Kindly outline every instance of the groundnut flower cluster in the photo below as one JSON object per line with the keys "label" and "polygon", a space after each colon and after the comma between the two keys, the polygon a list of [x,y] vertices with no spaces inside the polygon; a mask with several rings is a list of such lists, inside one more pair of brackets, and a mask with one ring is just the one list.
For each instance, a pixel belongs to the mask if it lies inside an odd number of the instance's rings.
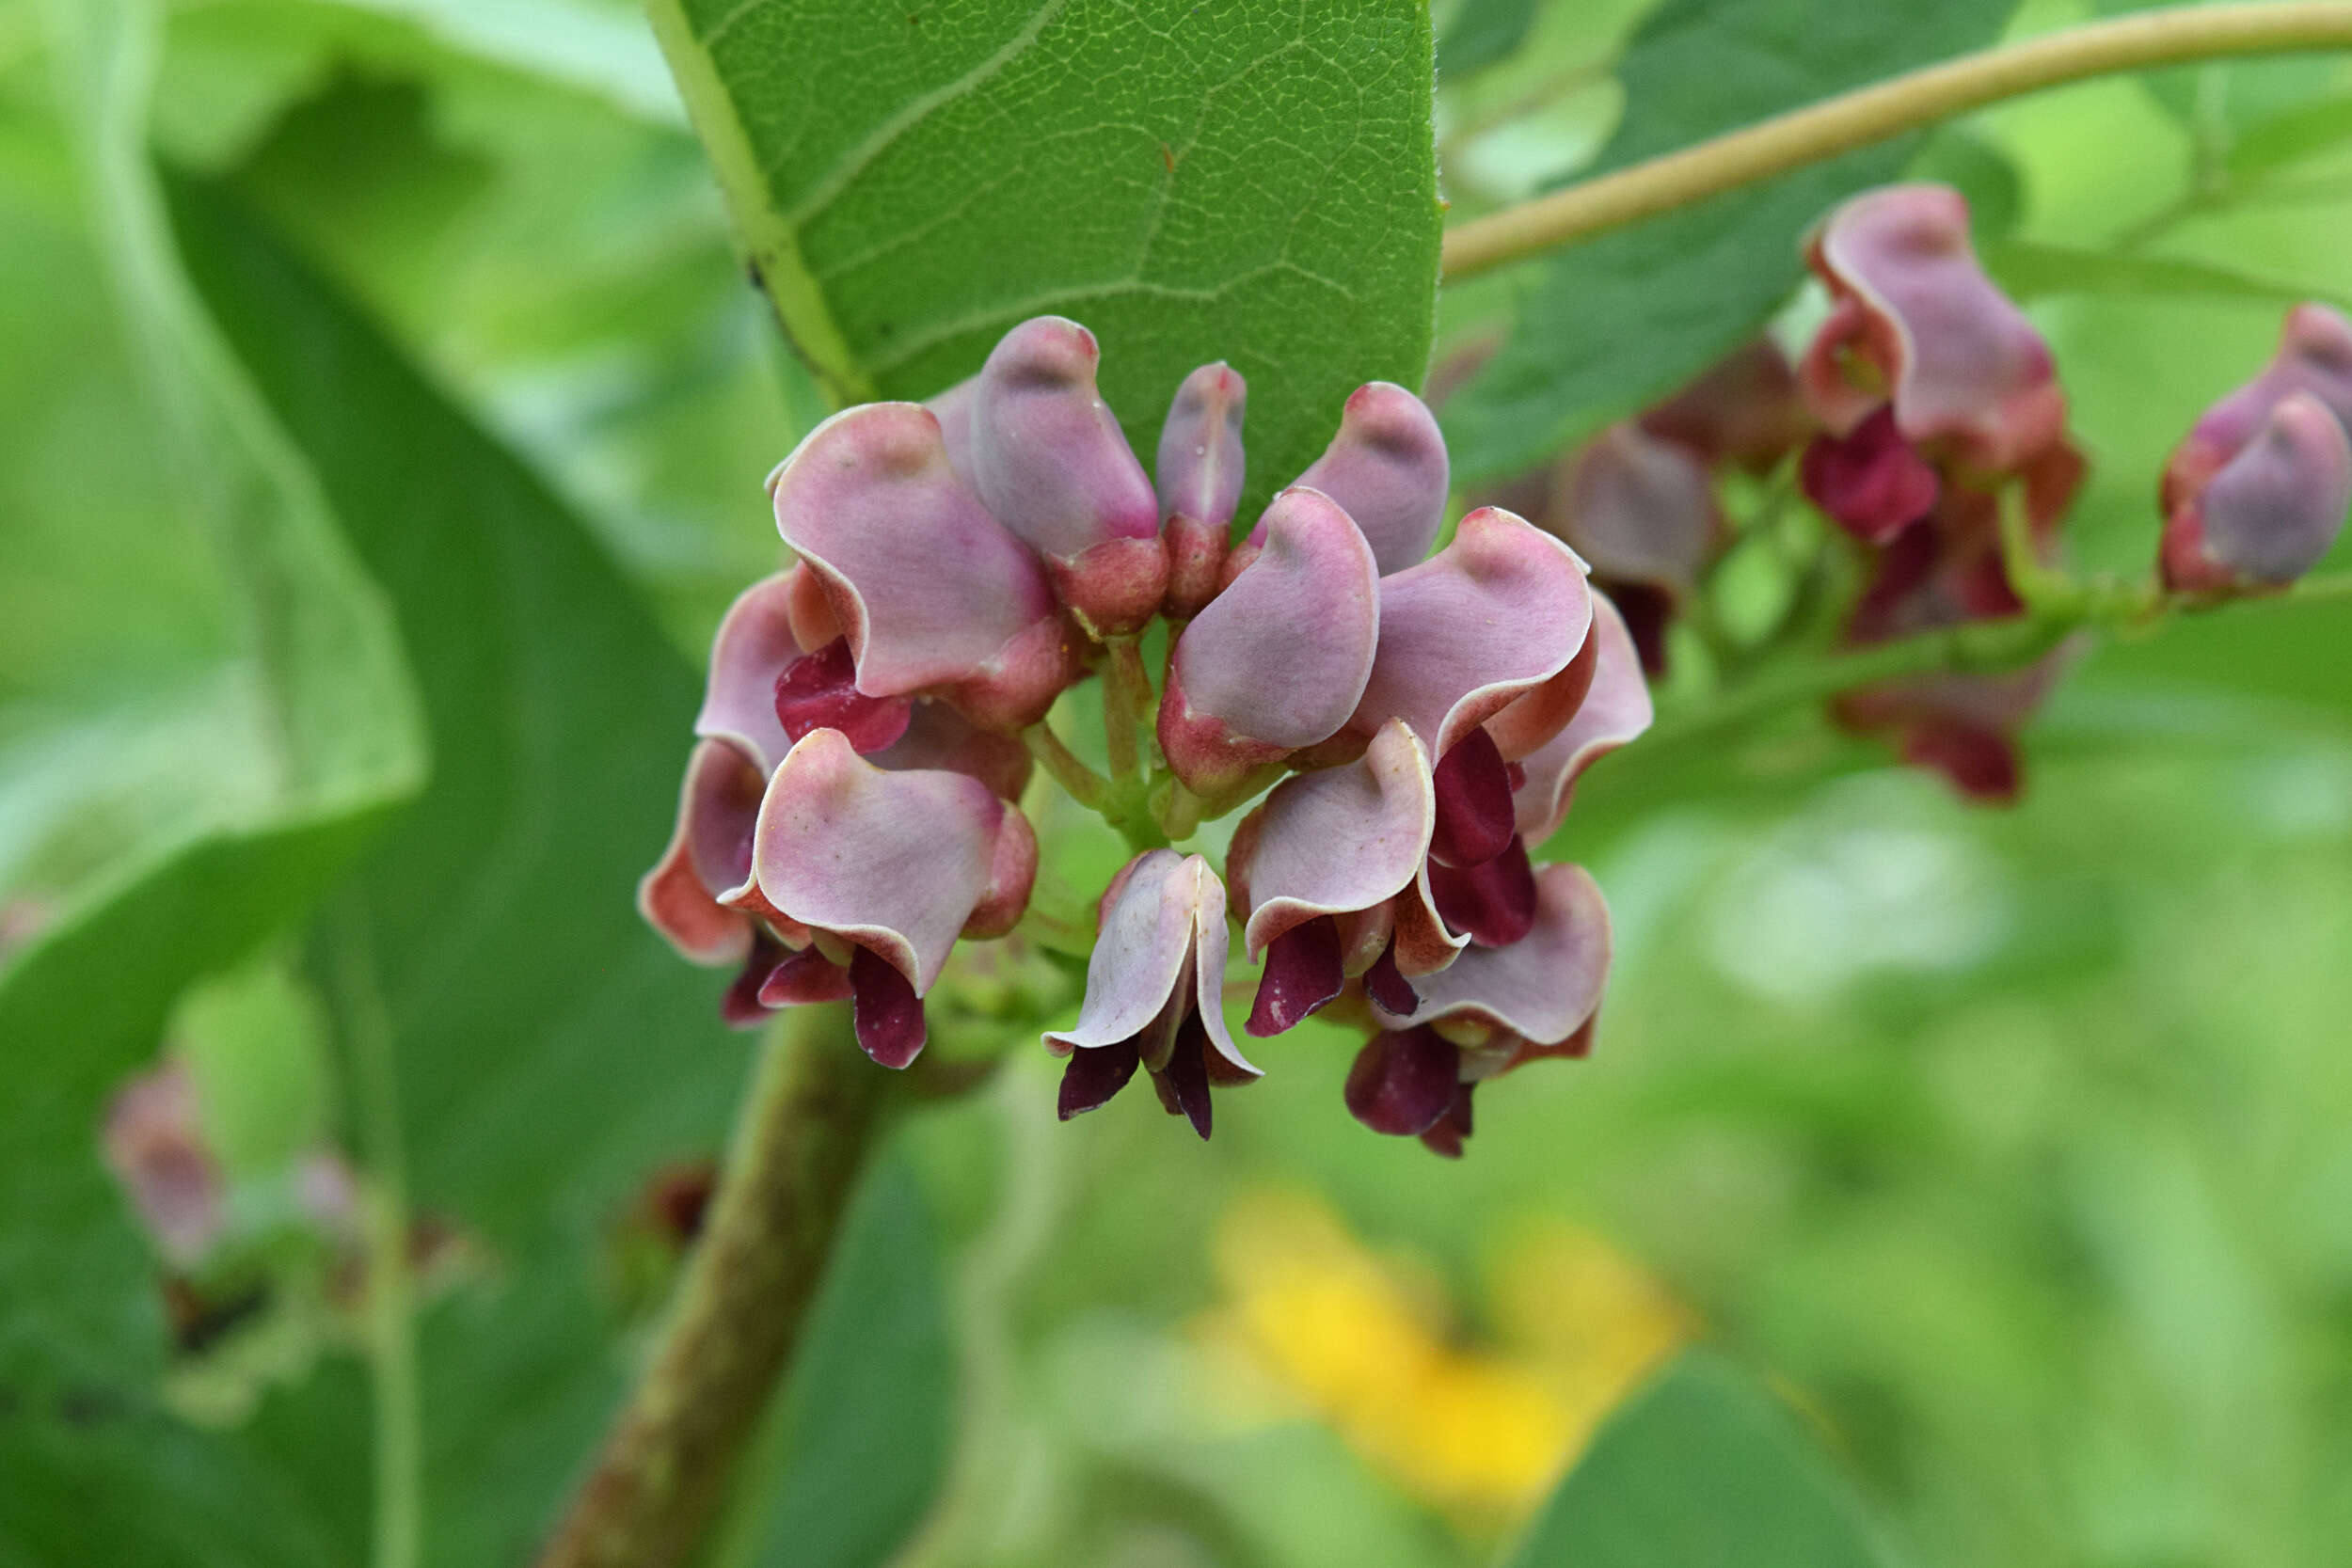
{"label": "groundnut flower cluster", "polygon": [[[639,891],[644,914],[689,959],[739,970],[723,1006],[739,1023],[797,1003],[850,999],[858,1042],[878,1063],[904,1068],[925,1045],[925,1001],[959,940],[1004,937],[1023,921],[1040,858],[1024,799],[1033,752],[1137,848],[1102,894],[1078,1016],[1043,1043],[1065,1060],[1058,1108],[1065,1118],[1104,1103],[1142,1069],[1168,1112],[1209,1135],[1213,1089],[1260,1076],[1226,1022],[1226,995],[1253,997],[1244,1032],[1278,1037],[1318,1011],[1368,1032],[1345,1100],[1363,1123],[1458,1154],[1474,1085],[1528,1059],[1586,1051],[1611,955],[1608,912],[1589,874],[1530,856],[1559,827],[1582,769],[1645,729],[1652,714],[1633,637],[1568,545],[1508,511],[1484,506],[1463,516],[1440,548],[1451,486],[1446,449],[1429,410],[1405,388],[1373,382],[1348,398],[1330,446],[1231,545],[1245,473],[1243,378],[1223,363],[1200,367],[1176,388],[1149,476],[1096,388],[1096,340],[1075,322],[1043,316],[1008,332],[976,377],[932,401],[854,406],[815,429],[769,480],[775,518],[794,564],[745,592],[720,625],[672,842]],[[1113,735],[1110,780],[1089,772],[1043,721],[1057,695],[1097,673],[1138,735]],[[1182,846],[1206,822],[1244,809],[1220,868]],[[1156,619],[1170,626],[1156,693],[1138,649]]]}
{"label": "groundnut flower cluster", "polygon": [[[1807,261],[1830,293],[1832,307],[1797,365],[1801,390],[1821,430],[1804,451],[1800,473],[1806,495],[1867,551],[1865,586],[1847,624],[1847,641],[1860,646],[1961,623],[2014,616],[2024,610],[2002,538],[2003,505],[2022,509],[2026,548],[2037,562],[2055,556],[2057,533],[2084,476],[2085,463],[2067,433],[2067,406],[2047,345],[2030,322],[1984,273],[1970,245],[1967,203],[1948,186],[1906,183],[1864,193],[1835,211],[1807,245]],[[2021,781],[2015,736],[2055,682],[2066,656],[2060,650],[2016,673],[1942,675],[1864,688],[1839,699],[1837,716],[1854,729],[1889,736],[1907,759],[1944,773],[1964,795],[1997,801],[2014,798]]]}

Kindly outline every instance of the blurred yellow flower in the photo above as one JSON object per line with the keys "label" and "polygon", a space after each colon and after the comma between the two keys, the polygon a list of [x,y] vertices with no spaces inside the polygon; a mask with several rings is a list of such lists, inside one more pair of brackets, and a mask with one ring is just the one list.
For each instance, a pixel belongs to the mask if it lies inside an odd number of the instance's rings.
{"label": "blurred yellow flower", "polygon": [[1410,1492],[1466,1518],[1488,1520],[1523,1512],[1588,1440],[1602,1418],[1691,1332],[1690,1315],[1647,1274],[1597,1235],[1554,1220],[1518,1227],[1501,1248],[1486,1304],[1496,1343],[1468,1345],[1451,1333],[1453,1314],[1440,1288],[1405,1264],[1374,1254],[1316,1197],[1272,1191],[1238,1199],[1219,1222],[1215,1259],[1227,1299],[1197,1325],[1213,1357],[1238,1371],[1232,1393],[1252,1379],[1292,1407],[1329,1423],[1351,1448]]}

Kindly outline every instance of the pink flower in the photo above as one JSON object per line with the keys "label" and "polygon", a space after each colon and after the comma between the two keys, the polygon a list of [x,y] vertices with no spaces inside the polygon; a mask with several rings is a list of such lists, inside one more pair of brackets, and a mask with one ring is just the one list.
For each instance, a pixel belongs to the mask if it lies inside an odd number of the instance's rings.
{"label": "pink flower", "polygon": [[1116,876],[1101,900],[1098,937],[1089,961],[1084,1001],[1074,1027],[1044,1036],[1047,1046],[1069,1060],[1059,1091],[1059,1116],[1065,1120],[1104,1103],[1130,1080],[1139,1064],[1148,1071],[1168,1114],[1184,1116],[1203,1140],[1212,1129],[1211,1085],[1248,1083],[1261,1073],[1241,1055],[1224,1022],[1220,1000],[1229,943],[1224,889],[1205,858],[1162,848],[1139,854]]}
{"label": "pink flower", "polygon": [[[1876,552],[1846,635],[1854,646],[2023,610],[2003,558],[1998,515],[2004,488],[2020,490],[2031,545],[2046,558],[2084,472],[2083,459],[2065,436],[2066,406],[2047,347],[2021,311],[1984,275],[1968,244],[1966,202],[1947,187],[1913,183],[1867,192],[1838,208],[1811,242],[1807,259],[1832,292],[1833,307],[1799,366],[1800,387],[1825,431],[1805,449],[1800,473],[1804,492],[1826,515]],[[1959,674],[1892,683],[1841,694],[1832,711],[1849,728],[1889,735],[1906,760],[1937,770],[1967,798],[2003,802],[2016,796],[2022,776],[2014,737],[2052,687],[2065,661],[2056,653],[2029,670],[1993,675]]]}
{"label": "pink flower", "polygon": [[2159,556],[2164,582],[2174,591],[2217,594],[2273,589],[2293,582],[2324,557],[2342,530],[2352,493],[2352,451],[2348,451],[2344,422],[2352,416],[2352,325],[2328,307],[2307,303],[2289,311],[2279,353],[2256,379],[2212,405],[2176,450],[2166,469],[2159,501],[2167,518]]}
{"label": "pink flower", "polygon": [[1375,1132],[1422,1137],[1441,1153],[1459,1155],[1461,1138],[1469,1133],[1470,1091],[1474,1085],[1540,1056],[1586,1054],[1611,958],[1612,938],[1606,904],[1588,873],[1575,865],[1550,865],[1536,873],[1536,913],[1525,936],[1507,946],[1468,949],[1449,968],[1420,982],[1421,996],[1412,1009],[1394,1009],[1371,997],[1374,1018],[1382,1027],[1359,1054],[1345,1085],[1349,1110]]}
{"label": "pink flower", "polygon": [[[1018,917],[1035,867],[1035,844],[1025,818],[1003,803],[1025,784],[1030,758],[1017,741],[975,728],[948,705],[927,698],[869,699],[854,690],[840,639],[807,652],[793,626],[810,622],[802,568],[756,583],[732,605],[714,640],[708,684],[670,847],[639,886],[639,909],[682,955],[698,963],[743,965],[722,1008],[737,1023],[755,1023],[776,1006],[856,996],[860,1039],[880,1059],[911,1060],[923,1040],[919,997],[946,958],[936,929],[952,913],[948,941],[960,929],[1002,932]],[[894,855],[906,863],[898,874],[946,899],[942,908],[916,911],[889,885],[862,884],[853,897],[831,897],[795,870],[780,827],[796,807],[823,814],[834,844],[797,853],[857,863],[881,876]],[[981,880],[969,905],[952,910],[964,886],[951,871],[982,859]],[[938,831],[941,879],[920,863],[922,833]],[[792,908],[769,895],[790,885]],[[874,787],[866,774],[907,782]],[[761,860],[762,832],[771,835],[769,859]]]}
{"label": "pink flower", "polygon": [[1882,187],[1856,196],[1836,209],[1808,243],[1807,261],[1832,293],[1832,309],[1799,365],[1798,377],[1814,413],[1834,436],[1847,436],[1882,406],[1889,407],[1901,438],[1974,469],[2006,472],[2058,438],[2065,424],[2065,404],[2047,347],[2032,325],[1983,272],[1969,243],[1967,202],[1948,186],[1918,183]]}

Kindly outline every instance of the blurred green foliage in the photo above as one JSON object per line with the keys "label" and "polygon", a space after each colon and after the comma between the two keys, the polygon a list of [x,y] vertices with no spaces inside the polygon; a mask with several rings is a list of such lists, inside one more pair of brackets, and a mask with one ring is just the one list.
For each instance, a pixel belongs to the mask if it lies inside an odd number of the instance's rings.
{"label": "blurred green foliage", "polygon": [[[627,908],[628,878],[658,849],[692,699],[692,663],[721,609],[777,559],[757,481],[824,404],[740,273],[723,203],[649,36],[630,8],[599,0],[237,0],[171,9],[144,42],[133,12],[0,10],[0,942],[79,911],[103,916],[25,951],[0,984],[0,1560],[353,1563],[368,1557],[385,1347],[326,1284],[294,1345],[232,1367],[188,1348],[100,1160],[98,1120],[119,1085],[167,1043],[203,1085],[204,1118],[242,1202],[319,1139],[420,1232],[426,1561],[515,1561],[543,1524],[642,1339],[623,1260],[650,1259],[656,1291],[675,1244],[645,1232],[646,1190],[673,1163],[714,1151],[740,1061],[709,1021],[710,981],[672,965]],[[1223,1265],[1232,1215],[1268,1193],[1309,1193],[1375,1261],[1426,1342],[1479,1368],[1532,1365],[1536,1328],[1570,1343],[1607,1328],[1603,1314],[1530,1326],[1511,1285],[1532,1227],[1573,1221],[1784,1396],[1902,1559],[1936,1568],[2333,1564],[2352,1546],[2352,610],[2249,609],[2101,650],[2034,730],[2030,797],[2004,815],[1970,811],[1796,714],[1754,736],[1633,748],[1584,784],[1560,848],[1594,865],[1617,911],[1620,966],[1596,1058],[1539,1065],[1483,1096],[1470,1157],[1457,1167],[1363,1132],[1340,1109],[1349,1041],[1304,1029],[1221,1106],[1214,1148],[1133,1097],[1056,1126],[1048,1063],[1025,1046],[989,1092],[912,1121],[861,1201],[822,1342],[841,1347],[780,1402],[727,1545],[740,1562],[815,1550],[796,1511],[840,1497],[827,1561],[1397,1564],[1491,1561],[1519,1537],[1536,1501],[1467,1509],[1220,1329],[1248,1295]],[[2099,83],[2001,107],[1927,140],[1914,166],[1963,185],[2057,353],[2093,476],[2069,529],[2077,561],[2137,571],[2165,451],[2200,410],[2268,355],[2282,298],[2352,296],[2352,76],[2333,58],[2237,64]],[[1644,8],[1546,0],[1515,52],[1469,53],[1440,81],[1437,132],[1457,213],[1563,179],[1666,107],[1613,64]],[[1602,344],[1621,363],[1652,351],[1646,318],[1506,274],[1448,295],[1438,354],[1529,322],[1518,350],[1552,378]],[[1720,260],[1778,279],[1718,338],[1780,303],[1803,213],[1743,235]],[[372,1133],[363,1053],[387,1043],[401,1064],[399,1137]],[[1437,32],[1454,40],[1520,37],[1514,7],[1438,7]],[[1113,843],[1071,845],[1047,890],[1074,908]],[[184,1396],[191,1363],[245,1381],[246,1405]],[[1835,8],[1784,8],[1801,42],[1827,37]],[[176,245],[142,150],[175,170]],[[2084,13],[2040,0],[2009,24],[2035,31]],[[280,939],[176,1010],[184,983]],[[358,865],[317,927],[284,930]],[[1361,1306],[1306,1320],[1336,1343]]]}

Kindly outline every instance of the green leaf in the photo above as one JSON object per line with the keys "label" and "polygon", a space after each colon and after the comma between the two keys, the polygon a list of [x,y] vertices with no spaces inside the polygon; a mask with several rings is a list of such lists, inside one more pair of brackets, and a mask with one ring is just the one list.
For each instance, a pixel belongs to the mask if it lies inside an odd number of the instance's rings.
{"label": "green leaf", "polygon": [[[1459,476],[1492,475],[1523,467],[1672,389],[1757,329],[1800,280],[1802,232],[1842,196],[1896,176],[1916,150],[1917,137],[1901,137],[1598,237],[1542,262],[1520,302],[1516,331],[1477,379],[1446,404],[1445,424]],[[1593,173],[1604,172],[1992,41],[2013,8],[2012,0],[1912,0],[1899,4],[1825,8],[1800,0],[1669,0],[1631,40],[1620,71],[1628,105],[1623,124]]]}
{"label": "green leaf", "polygon": [[1515,1568],[1884,1568],[1891,1560],[1876,1541],[1846,1482],[1813,1448],[1788,1410],[1721,1355],[1698,1350],[1682,1355],[1644,1393],[1611,1419],[1548,1503],[1513,1561]]}
{"label": "green leaf", "polygon": [[1334,429],[1346,393],[1374,377],[1419,385],[1430,353],[1438,224],[1432,144],[1431,47],[1425,8],[1407,0],[1335,0],[1306,7],[1200,6],[1194,0],[958,0],[924,7],[806,8],[787,0],[652,0],[651,16],[749,253],[798,349],[841,399],[929,396],[974,371],[1003,330],[1040,312],[1079,318],[1103,340],[1103,392],[1147,457],[1178,381],[1194,366],[1223,357],[1249,378],[1250,496],[1261,499],[1312,460]]}
{"label": "green leaf", "polygon": [[389,595],[423,697],[437,764],[432,785],[361,868],[350,895],[358,916],[323,940],[357,943],[374,980],[395,1058],[409,1193],[415,1210],[455,1223],[489,1258],[497,1279],[461,1292],[421,1323],[428,1561],[520,1560],[594,1441],[624,1373],[601,1250],[638,1186],[663,1161],[713,1148],[742,1068],[742,1049],[716,1020],[718,977],[680,963],[635,915],[632,884],[665,839],[700,684],[582,528],[528,470],[448,404],[355,309],[255,223],[222,186],[182,182],[172,196],[191,274],[273,408],[309,456],[353,544]]}
{"label": "green leaf", "polygon": [[891,1560],[926,1514],[945,1471],[949,1449],[956,1363],[935,1226],[920,1184],[904,1158],[885,1158],[867,1174],[843,1220],[841,1236],[808,1320],[795,1368],[739,1488],[745,1498],[713,1563],[803,1568],[876,1568]]}
{"label": "green leaf", "polygon": [[2342,149],[2352,137],[2352,98],[2330,97],[2295,106],[2253,124],[2231,143],[2224,165],[2228,177],[2234,182],[2256,182],[2292,165],[2322,153]]}
{"label": "green leaf", "polygon": [[2052,294],[2096,293],[2240,299],[2286,306],[2314,298],[2352,309],[2352,298],[2326,288],[2268,279],[2228,267],[2193,260],[2097,251],[2010,239],[1981,251],[1987,269],[2004,288],[2023,301]]}
{"label": "green leaf", "polygon": [[1440,72],[1448,76],[1466,75],[1505,59],[1519,48],[1533,28],[1539,10],[1539,0],[1467,0],[1454,15],[1438,43],[1438,56]]}
{"label": "green leaf", "polygon": [[[252,748],[268,760],[270,787],[225,821],[196,819],[178,839],[72,904],[0,977],[0,1183],[11,1199],[0,1221],[0,1293],[10,1305],[0,1336],[0,1541],[24,1560],[323,1561],[329,1535],[281,1497],[294,1483],[253,1460],[258,1433],[216,1444],[198,1440],[160,1409],[154,1390],[167,1341],[151,1263],[98,1158],[95,1134],[106,1094],[156,1049],[170,1006],[190,979],[231,964],[310,906],[416,785],[421,766],[410,694],[382,607],[344,550],[307,473],[185,290],[141,153],[144,93],[153,64],[154,15],[139,5],[60,4],[52,11],[63,87],[79,143],[83,193],[122,323],[148,377],[157,417],[151,433],[174,451],[177,499],[205,530],[238,598],[244,673],[261,697],[256,730],[207,736],[205,745]],[[139,1481],[140,1507],[94,1506],[109,1478]]]}

